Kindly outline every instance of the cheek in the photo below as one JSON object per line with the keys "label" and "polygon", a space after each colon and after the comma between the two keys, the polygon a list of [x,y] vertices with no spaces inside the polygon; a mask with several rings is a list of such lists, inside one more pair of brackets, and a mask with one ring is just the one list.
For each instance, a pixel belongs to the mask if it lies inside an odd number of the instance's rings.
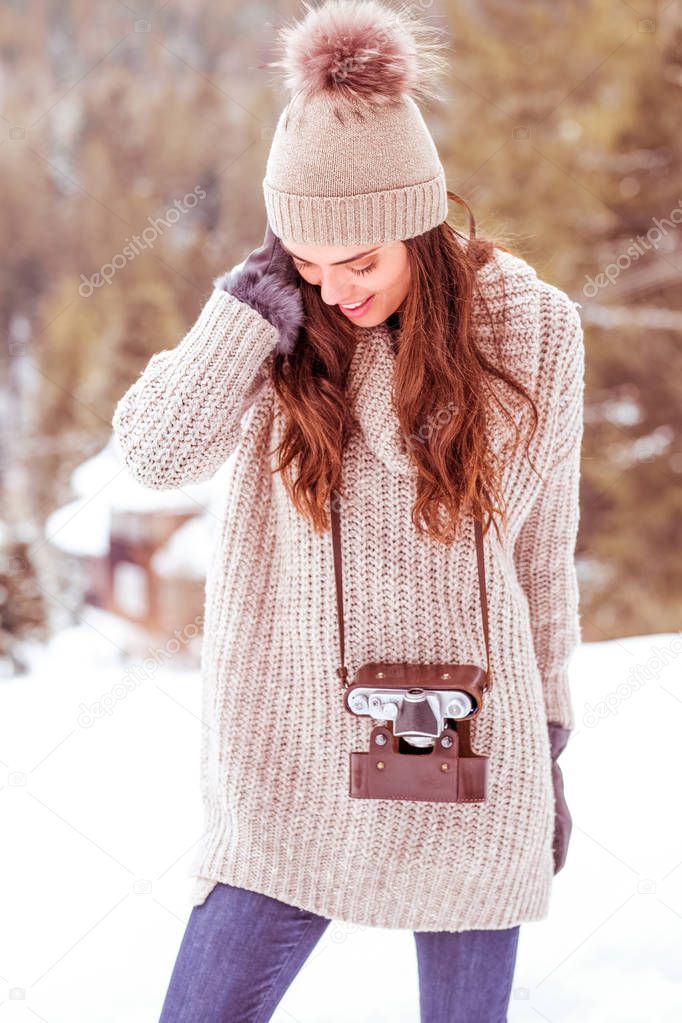
{"label": "cheek", "polygon": [[396,283],[394,275],[389,273],[383,273],[374,275],[364,283],[368,291],[380,293],[387,293],[392,291],[395,287]]}
{"label": "cheek", "polygon": [[409,285],[410,278],[409,267],[401,267],[393,267],[389,270],[383,271],[381,275],[377,275],[376,290],[395,292],[403,292]]}

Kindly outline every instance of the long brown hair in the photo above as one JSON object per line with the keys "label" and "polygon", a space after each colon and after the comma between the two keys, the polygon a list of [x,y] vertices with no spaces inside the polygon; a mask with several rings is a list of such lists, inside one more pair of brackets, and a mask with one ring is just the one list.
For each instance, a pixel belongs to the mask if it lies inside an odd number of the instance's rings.
{"label": "long brown hair", "polygon": [[[538,423],[536,404],[520,383],[502,366],[493,365],[477,345],[470,319],[478,269],[490,260],[495,247],[511,252],[498,240],[477,238],[473,214],[462,198],[449,191],[447,196],[469,209],[470,231],[468,239],[446,221],[429,231],[405,241],[412,274],[411,287],[401,309],[393,382],[394,406],[408,448],[418,468],[417,495],[411,514],[416,529],[448,544],[455,538],[463,511],[470,509],[488,530],[497,512],[506,521],[503,495],[499,491],[499,467],[492,464],[486,438],[488,394],[492,395],[515,429],[514,451],[520,440],[518,424],[486,382],[486,373],[503,380],[531,406],[533,423],[525,444],[531,440]],[[284,409],[286,424],[282,439],[275,451],[285,487],[296,507],[323,533],[330,527],[327,505],[330,493],[339,495],[343,449],[356,423],[343,393],[357,338],[353,325],[336,307],[325,304],[317,287],[301,279],[305,318],[301,338],[290,355],[276,354],[271,368],[274,387]],[[423,424],[437,419],[439,428],[424,431]],[[442,409],[454,410],[443,418]],[[297,474],[290,470],[296,460]]]}

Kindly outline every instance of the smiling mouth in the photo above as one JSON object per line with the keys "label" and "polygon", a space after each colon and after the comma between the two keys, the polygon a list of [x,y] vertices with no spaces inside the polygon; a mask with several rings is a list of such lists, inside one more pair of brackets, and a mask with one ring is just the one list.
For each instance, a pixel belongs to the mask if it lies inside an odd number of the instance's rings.
{"label": "smiling mouth", "polygon": [[360,311],[370,302],[374,295],[370,295],[359,303],[355,305],[354,304],[346,305],[339,303],[339,307],[345,312],[356,313]]}

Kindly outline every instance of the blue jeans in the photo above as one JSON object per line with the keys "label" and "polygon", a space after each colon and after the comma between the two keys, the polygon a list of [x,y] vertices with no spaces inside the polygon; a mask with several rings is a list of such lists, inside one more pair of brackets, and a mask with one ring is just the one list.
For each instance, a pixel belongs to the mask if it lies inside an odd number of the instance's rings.
{"label": "blue jeans", "polygon": [[[262,894],[219,882],[201,905],[192,908],[170,980],[159,1023],[267,1023],[285,993],[331,920]],[[519,924],[509,929],[454,932],[413,932],[417,952],[421,1023],[506,1023],[520,928]]]}

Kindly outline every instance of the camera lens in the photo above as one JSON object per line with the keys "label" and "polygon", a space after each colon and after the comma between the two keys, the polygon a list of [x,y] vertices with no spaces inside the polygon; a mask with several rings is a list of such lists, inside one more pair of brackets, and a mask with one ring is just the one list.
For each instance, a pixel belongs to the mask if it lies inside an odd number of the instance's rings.
{"label": "camera lens", "polygon": [[449,702],[446,709],[446,716],[457,719],[466,717],[470,712],[474,705],[473,701],[467,693],[463,692],[458,692]]}

